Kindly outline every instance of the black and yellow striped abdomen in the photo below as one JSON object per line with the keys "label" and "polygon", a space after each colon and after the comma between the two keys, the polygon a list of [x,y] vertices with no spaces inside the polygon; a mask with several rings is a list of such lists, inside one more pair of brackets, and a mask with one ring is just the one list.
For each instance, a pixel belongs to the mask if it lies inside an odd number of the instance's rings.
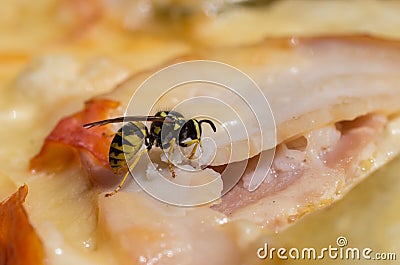
{"label": "black and yellow striped abdomen", "polygon": [[109,163],[111,167],[114,172],[119,173],[121,169],[127,166],[127,161],[131,161],[135,155],[142,147],[144,143],[147,136],[147,129],[142,122],[129,122],[119,129],[116,133],[111,143],[109,151]]}

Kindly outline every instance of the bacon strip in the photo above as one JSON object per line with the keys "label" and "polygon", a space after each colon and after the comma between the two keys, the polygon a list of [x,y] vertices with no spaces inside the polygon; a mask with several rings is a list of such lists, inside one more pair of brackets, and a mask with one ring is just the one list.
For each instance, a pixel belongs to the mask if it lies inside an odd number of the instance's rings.
{"label": "bacon strip", "polygon": [[105,126],[92,128],[89,130],[82,127],[83,124],[94,121],[103,119],[107,117],[111,111],[118,107],[119,103],[115,101],[101,99],[103,100],[93,100],[86,102],[85,107],[82,111],[62,119],[45,140],[44,144],[40,152],[31,160],[30,167],[33,170],[56,170],[62,168],[66,165],[68,160],[74,155],[74,151],[78,150],[82,151],[86,151],[92,155],[97,163],[104,167],[109,169],[108,158],[108,151],[112,136],[112,132]]}
{"label": "bacon strip", "polygon": [[28,217],[23,205],[28,192],[28,187],[25,185],[19,188],[12,196],[0,204],[0,264],[5,265],[31,265],[29,264],[38,265],[44,264],[44,252],[42,243],[29,221]]}

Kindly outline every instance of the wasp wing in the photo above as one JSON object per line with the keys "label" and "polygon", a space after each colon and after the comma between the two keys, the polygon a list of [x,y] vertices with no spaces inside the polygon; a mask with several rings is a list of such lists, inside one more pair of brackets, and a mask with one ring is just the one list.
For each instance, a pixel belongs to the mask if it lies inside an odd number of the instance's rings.
{"label": "wasp wing", "polygon": [[110,119],[103,120],[95,122],[89,123],[83,125],[84,128],[91,128],[95,126],[100,126],[112,123],[130,122],[133,121],[141,121],[162,122],[174,122],[174,120],[168,117],[152,116],[128,116],[124,117],[118,117]]}

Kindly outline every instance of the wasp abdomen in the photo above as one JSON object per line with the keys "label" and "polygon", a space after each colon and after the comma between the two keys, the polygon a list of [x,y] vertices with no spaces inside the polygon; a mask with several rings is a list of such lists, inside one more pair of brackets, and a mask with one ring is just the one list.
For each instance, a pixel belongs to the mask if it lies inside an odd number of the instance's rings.
{"label": "wasp abdomen", "polygon": [[135,155],[142,147],[146,137],[147,137],[147,130],[144,124],[140,122],[129,122],[120,128],[115,135],[111,143],[109,151],[109,163],[111,167],[114,172],[118,172],[127,165],[127,161],[130,161]]}

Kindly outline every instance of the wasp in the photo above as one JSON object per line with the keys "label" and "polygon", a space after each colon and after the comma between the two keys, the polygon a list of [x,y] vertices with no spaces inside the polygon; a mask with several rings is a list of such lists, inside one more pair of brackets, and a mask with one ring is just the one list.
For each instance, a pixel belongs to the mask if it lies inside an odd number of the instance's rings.
{"label": "wasp", "polygon": [[[132,116],[120,117],[84,124],[83,127],[88,129],[96,126],[100,126],[112,123],[117,123],[126,122],[115,134],[111,142],[109,150],[109,164],[114,173],[118,174],[123,168],[128,168],[122,180],[115,190],[106,194],[107,197],[114,195],[121,189],[129,174],[137,164],[141,156],[145,153],[151,150],[153,146],[163,149],[168,149],[167,163],[172,176],[175,177],[175,173],[170,158],[176,144],[182,147],[194,146],[190,154],[189,159],[193,158],[199,145],[201,146],[202,124],[205,123],[209,124],[213,131],[216,132],[216,127],[212,121],[207,119],[200,120],[194,119],[185,119],[183,115],[175,111],[159,111],[153,116]],[[151,122],[150,131],[143,122]],[[127,161],[133,161],[128,167]]]}

